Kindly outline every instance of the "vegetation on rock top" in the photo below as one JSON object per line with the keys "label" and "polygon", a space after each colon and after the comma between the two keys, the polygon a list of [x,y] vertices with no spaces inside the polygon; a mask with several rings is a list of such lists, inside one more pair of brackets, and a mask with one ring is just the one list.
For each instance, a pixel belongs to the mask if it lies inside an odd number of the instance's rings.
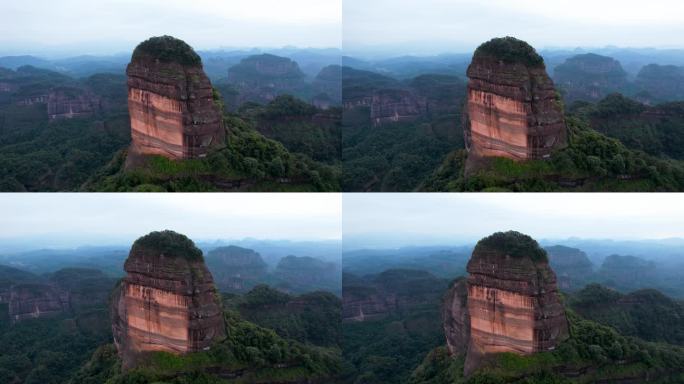
{"label": "vegetation on rock top", "polygon": [[166,256],[184,258],[191,261],[203,260],[202,251],[196,247],[193,241],[186,236],[170,230],[155,231],[148,234],[137,239],[132,246],[131,253],[134,253],[141,248],[162,253]]}
{"label": "vegetation on rock top", "polygon": [[201,58],[188,44],[181,40],[167,35],[150,38],[139,44],[135,49],[132,56],[132,61],[142,58],[146,56],[150,56],[163,62],[175,62],[184,65],[190,65],[192,66],[201,65]]}
{"label": "vegetation on rock top", "polygon": [[473,254],[486,250],[491,250],[498,251],[516,258],[529,257],[535,262],[548,261],[548,257],[546,252],[534,239],[527,235],[514,231],[508,231],[506,232],[497,232],[480,240],[475,247]]}
{"label": "vegetation on rock top", "polygon": [[528,66],[543,66],[544,62],[542,57],[538,54],[534,48],[527,43],[513,37],[508,36],[501,38],[494,38],[480,45],[475,51],[473,58],[487,56],[502,60],[505,62],[512,63],[520,62]]}

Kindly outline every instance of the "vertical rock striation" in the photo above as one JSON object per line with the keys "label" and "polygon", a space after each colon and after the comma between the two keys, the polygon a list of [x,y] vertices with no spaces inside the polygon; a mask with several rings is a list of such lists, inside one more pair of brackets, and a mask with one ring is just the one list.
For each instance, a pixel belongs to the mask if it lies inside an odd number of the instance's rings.
{"label": "vertical rock striation", "polygon": [[530,45],[524,42],[511,37],[493,39],[479,46],[475,52],[467,73],[469,79],[467,89],[467,107],[464,116],[464,130],[466,146],[471,154],[486,157],[506,157],[516,160],[537,159],[549,157],[552,150],[564,147],[567,142],[567,135],[560,98],[555,89],[552,81],[547,74],[543,60]]}
{"label": "vertical rock striation", "polygon": [[124,266],[127,274],[114,292],[112,302],[112,324],[115,343],[126,367],[135,366],[136,356],[143,352],[154,351],[163,351],[180,354],[208,349],[216,341],[225,338],[225,328],[220,301],[211,274],[204,263],[202,253],[187,237],[171,231],[151,233],[138,239],[133,245]]}
{"label": "vertical rock striation", "polygon": [[412,92],[408,90],[396,89],[384,89],[373,92],[371,103],[371,120],[374,126],[379,126],[388,123],[411,121],[416,120],[427,112],[426,104],[425,100],[417,96]]}
{"label": "vertical rock striation", "polygon": [[225,139],[221,110],[214,102],[212,86],[202,67],[201,58],[183,41],[167,36],[150,38],[139,45],[135,50],[126,71],[128,78],[128,100],[132,140],[131,150],[135,153],[160,155],[174,159],[186,159],[206,156],[208,150],[211,146],[222,145]]}
{"label": "vertical rock striation", "polygon": [[68,301],[64,301],[56,288],[49,284],[35,283],[23,283],[12,286],[9,295],[9,315],[13,323],[32,318],[40,318],[59,314],[68,309]]}
{"label": "vertical rock striation", "polygon": [[483,359],[489,354],[503,352],[530,354],[554,349],[558,343],[568,337],[568,327],[564,309],[559,298],[555,275],[549,265],[546,253],[530,236],[512,232],[496,233],[481,240],[476,246],[467,267],[469,275],[466,280],[459,280],[447,294],[444,307],[445,332],[449,349],[452,354],[466,354],[464,371],[467,376],[481,366]]}

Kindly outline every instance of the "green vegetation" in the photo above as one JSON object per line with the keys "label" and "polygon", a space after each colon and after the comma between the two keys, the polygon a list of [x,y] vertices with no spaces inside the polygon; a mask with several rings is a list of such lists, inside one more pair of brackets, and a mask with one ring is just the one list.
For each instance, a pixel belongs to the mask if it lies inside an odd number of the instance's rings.
{"label": "green vegetation", "polygon": [[423,185],[423,190],[476,191],[505,190],[510,191],[676,191],[684,189],[684,164],[671,160],[656,158],[641,152],[628,149],[619,140],[607,137],[590,128],[585,120],[571,115],[567,117],[569,133],[569,146],[552,154],[550,161],[538,160],[519,162],[503,158],[483,159],[483,164],[470,175],[464,177],[465,162],[462,154],[454,154],[448,157],[443,164]]}
{"label": "green vegetation", "polygon": [[341,309],[342,305],[341,300],[331,293],[323,291],[312,292],[297,296],[289,295],[265,285],[258,285],[246,294],[242,296],[228,296],[224,303],[226,307],[238,311],[243,318],[265,328],[273,329],[279,336],[307,344],[328,347],[339,347],[341,339],[340,330]]}
{"label": "green vegetation", "polygon": [[569,310],[568,315],[570,326],[570,338],[559,345],[554,351],[537,353],[529,356],[522,356],[510,353],[495,354],[472,376],[467,379],[462,377],[463,357],[453,358],[448,355],[444,347],[434,350],[413,373],[410,382],[415,384],[424,383],[438,384],[443,383],[489,383],[493,384],[514,383],[590,383],[614,380],[639,381],[648,378],[655,383],[680,383],[684,378],[684,348],[669,345],[646,342],[637,339],[620,335],[613,329],[582,318]]}
{"label": "green vegetation", "polygon": [[666,296],[654,289],[643,289],[624,295],[615,290],[596,284],[591,284],[570,297],[569,306],[586,318],[617,329],[622,335],[639,337],[644,340],[674,344],[684,345],[684,305]]}
{"label": "green vegetation", "polygon": [[131,250],[132,253],[142,250],[148,250],[163,254],[168,257],[172,257],[183,258],[192,261],[203,261],[202,251],[196,247],[193,241],[186,236],[170,230],[154,231],[137,239],[134,243]]}
{"label": "green vegetation", "polygon": [[474,254],[488,250],[518,258],[528,257],[536,262],[548,262],[548,257],[546,251],[542,248],[539,245],[534,239],[527,235],[514,231],[508,231],[506,232],[497,232],[478,241],[473,252]]}
{"label": "green vegetation", "polygon": [[527,43],[513,37],[508,36],[501,38],[494,38],[482,44],[475,50],[474,59],[481,57],[491,57],[509,63],[515,63],[519,62],[529,66],[543,66],[544,62],[542,57],[538,54],[534,48]]}
{"label": "green vegetation", "polygon": [[139,60],[145,57],[150,57],[165,62],[173,62],[185,65],[194,66],[201,65],[201,59],[193,49],[185,42],[171,36],[164,35],[159,37],[152,37],[139,44],[135,49],[132,56],[132,61]]}
{"label": "green vegetation", "polygon": [[109,165],[100,170],[83,188],[89,191],[187,191],[197,192],[229,190],[262,191],[330,191],[339,190],[337,168],[316,163],[303,155],[291,153],[279,142],[265,138],[248,123],[236,115],[226,116],[225,123],[228,128],[226,146],[212,152],[205,158],[177,161],[158,156],[146,156],[143,164],[127,171],[124,166],[125,153],[121,153],[112,160]]}
{"label": "green vegetation", "polygon": [[105,309],[87,311],[77,315],[63,314],[55,317],[25,320],[13,325],[9,324],[8,308],[7,304],[0,304],[0,372],[0,383],[48,384],[62,384],[87,361],[90,355],[102,344],[108,342],[111,338],[108,314]]}
{"label": "green vegetation", "polygon": [[106,345],[100,348],[83,368],[73,376],[71,383],[141,384],[162,382],[171,384],[200,383],[214,384],[223,383],[282,383],[308,381],[331,380],[339,372],[340,366],[339,350],[331,348],[324,348],[308,346],[281,338],[275,332],[244,320],[235,312],[227,311],[225,315],[228,339],[214,345],[210,350],[179,356],[163,352],[150,353],[137,368],[124,372],[120,371],[120,362],[111,345]]}

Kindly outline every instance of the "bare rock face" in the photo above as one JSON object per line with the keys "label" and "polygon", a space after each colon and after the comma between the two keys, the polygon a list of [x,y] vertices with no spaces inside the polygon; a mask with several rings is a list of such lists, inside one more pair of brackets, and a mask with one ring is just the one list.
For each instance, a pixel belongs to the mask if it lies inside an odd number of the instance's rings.
{"label": "bare rock face", "polygon": [[48,95],[47,100],[48,119],[53,120],[66,118],[68,119],[83,116],[89,116],[100,110],[100,99],[91,93],[78,88],[66,87],[60,87],[51,90]]}
{"label": "bare rock face", "polygon": [[489,353],[510,352],[524,355],[554,349],[558,343],[568,337],[568,326],[564,308],[559,299],[555,275],[549,265],[546,253],[531,237],[515,232],[496,233],[481,240],[476,246],[467,267],[469,274],[467,281],[458,281],[447,294],[444,311],[445,331],[450,352],[454,354],[466,354],[464,372],[467,376],[479,367]]}
{"label": "bare rock face", "polygon": [[408,90],[394,89],[377,90],[373,93],[371,103],[371,120],[373,125],[377,126],[388,123],[409,121],[413,121],[426,113],[426,101]]}
{"label": "bare rock face", "polygon": [[38,283],[25,283],[15,285],[11,287],[9,301],[9,314],[12,322],[18,322],[26,319],[47,317],[59,314],[68,309],[68,303],[64,301],[57,289],[53,285]]}
{"label": "bare rock face", "polygon": [[202,252],[186,237],[172,231],[151,232],[135,241],[124,266],[127,274],[113,293],[111,313],[114,340],[126,368],[135,366],[138,355],[143,352],[160,351],[181,354],[209,349],[213,343],[225,338],[225,325],[219,297],[214,285],[212,276],[204,263]]}
{"label": "bare rock face", "polygon": [[467,351],[470,335],[470,317],[468,311],[468,288],[466,279],[460,278],[451,286],[444,298],[443,313],[444,329],[448,350],[453,355],[461,355]]}
{"label": "bare rock face", "polygon": [[565,147],[567,143],[567,132],[560,99],[552,81],[547,74],[543,60],[530,45],[524,42],[511,37],[493,39],[477,48],[467,72],[469,79],[467,89],[467,107],[464,116],[464,130],[466,147],[472,155],[488,157],[503,157],[519,160],[547,158],[554,149]]}
{"label": "bare rock face", "polygon": [[201,60],[191,47],[182,41],[169,36],[152,38],[140,44],[135,50],[126,71],[128,78],[128,100],[132,140],[131,150],[135,153],[160,155],[174,159],[186,159],[206,156],[210,147],[224,144],[225,138],[221,109],[214,103],[212,86],[202,67]]}

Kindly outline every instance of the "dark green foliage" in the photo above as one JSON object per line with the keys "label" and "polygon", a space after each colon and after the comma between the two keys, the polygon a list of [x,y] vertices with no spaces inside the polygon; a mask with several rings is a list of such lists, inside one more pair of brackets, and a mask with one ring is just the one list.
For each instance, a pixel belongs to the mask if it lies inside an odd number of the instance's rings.
{"label": "dark green foliage", "polygon": [[528,66],[543,66],[544,62],[542,57],[538,54],[534,48],[527,43],[513,37],[508,36],[501,38],[494,38],[482,44],[475,50],[474,59],[481,57],[490,57],[510,63],[515,63],[519,62]]}
{"label": "dark green foliage", "polygon": [[205,158],[176,161],[157,156],[148,156],[145,160],[145,164],[128,171],[123,169],[125,153],[121,154],[106,167],[101,169],[83,188],[92,191],[190,191],[194,192],[227,190],[268,191],[339,191],[337,169],[313,161],[303,155],[290,153],[279,142],[265,138],[248,123],[237,116],[228,116],[224,122],[229,128],[226,146],[212,152]]}
{"label": "dark green foliage", "polygon": [[[49,318],[25,320],[13,325],[0,320],[0,382],[7,383],[63,384],[84,363],[97,347],[111,339],[108,315],[105,309],[82,314],[76,317],[65,314]],[[4,320],[7,316],[7,305],[0,305],[0,318]]]}
{"label": "dark green foliage", "polygon": [[536,262],[548,262],[548,257],[546,251],[542,248],[539,245],[534,239],[527,235],[514,231],[509,231],[505,232],[497,232],[480,240],[475,247],[473,254],[484,251],[493,251],[503,255],[507,255],[518,258],[528,257]]}
{"label": "dark green foliage", "polygon": [[684,379],[684,349],[664,344],[647,343],[638,339],[621,336],[613,329],[582,318],[569,310],[568,315],[570,326],[570,338],[559,345],[554,351],[537,353],[529,356],[522,356],[511,353],[496,354],[486,361],[484,366],[467,379],[462,376],[462,358],[457,359],[446,356],[443,348],[433,351],[414,372],[410,382],[439,384],[480,383],[585,383],[621,381],[632,382],[652,381],[658,383],[677,383]]}
{"label": "dark green foliage", "polygon": [[132,56],[132,61],[143,59],[145,57],[150,57],[153,59],[157,59],[163,62],[175,62],[183,65],[196,66],[201,65],[201,59],[189,45],[183,41],[168,35],[157,37],[152,37],[139,44],[135,49]]}
{"label": "dark green foliage", "polygon": [[247,320],[264,327],[272,329],[280,336],[285,338],[319,346],[334,347],[340,347],[340,338],[341,300],[331,293],[322,291],[312,292],[297,296],[286,294],[265,285],[259,285],[243,296],[234,296],[225,302],[227,307],[236,309]]}
{"label": "dark green foliage", "polygon": [[653,289],[645,289],[633,292],[626,295],[597,284],[591,284],[570,297],[569,305],[582,316],[602,324],[612,326],[622,334],[628,336],[635,336],[648,341],[665,342],[672,344],[684,345],[684,305],[672,299]]}
{"label": "dark green foliage", "polygon": [[131,253],[139,252],[140,250],[154,252],[169,257],[183,258],[192,261],[203,261],[202,251],[196,247],[193,241],[186,236],[170,230],[154,231],[137,239],[132,246]]}
{"label": "dark green foliage", "polygon": [[265,118],[271,120],[283,117],[292,117],[311,116],[317,112],[317,108],[291,95],[280,95],[267,105],[261,114]]}
{"label": "dark green foliage", "polygon": [[137,384],[166,383],[175,384],[236,382],[241,383],[278,383],[331,380],[340,369],[339,351],[335,349],[312,347],[281,338],[273,331],[243,320],[237,313],[226,311],[227,339],[214,345],[210,350],[179,356],[164,352],[149,353],[141,365],[124,373],[120,371],[120,361],[112,352],[112,346],[105,346],[95,353],[90,361],[73,377],[72,384],[78,383]]}
{"label": "dark green foliage", "polygon": [[552,154],[550,161],[538,160],[519,162],[503,158],[495,158],[485,159],[483,165],[475,172],[467,177],[463,177],[463,170],[455,171],[453,160],[447,161],[424,184],[423,189],[430,191],[447,189],[453,191],[486,191],[495,190],[528,191],[675,191],[684,189],[684,163],[656,158],[641,152],[628,149],[619,140],[607,137],[588,127],[587,122],[574,116],[568,116],[566,121],[569,129],[569,146]]}

